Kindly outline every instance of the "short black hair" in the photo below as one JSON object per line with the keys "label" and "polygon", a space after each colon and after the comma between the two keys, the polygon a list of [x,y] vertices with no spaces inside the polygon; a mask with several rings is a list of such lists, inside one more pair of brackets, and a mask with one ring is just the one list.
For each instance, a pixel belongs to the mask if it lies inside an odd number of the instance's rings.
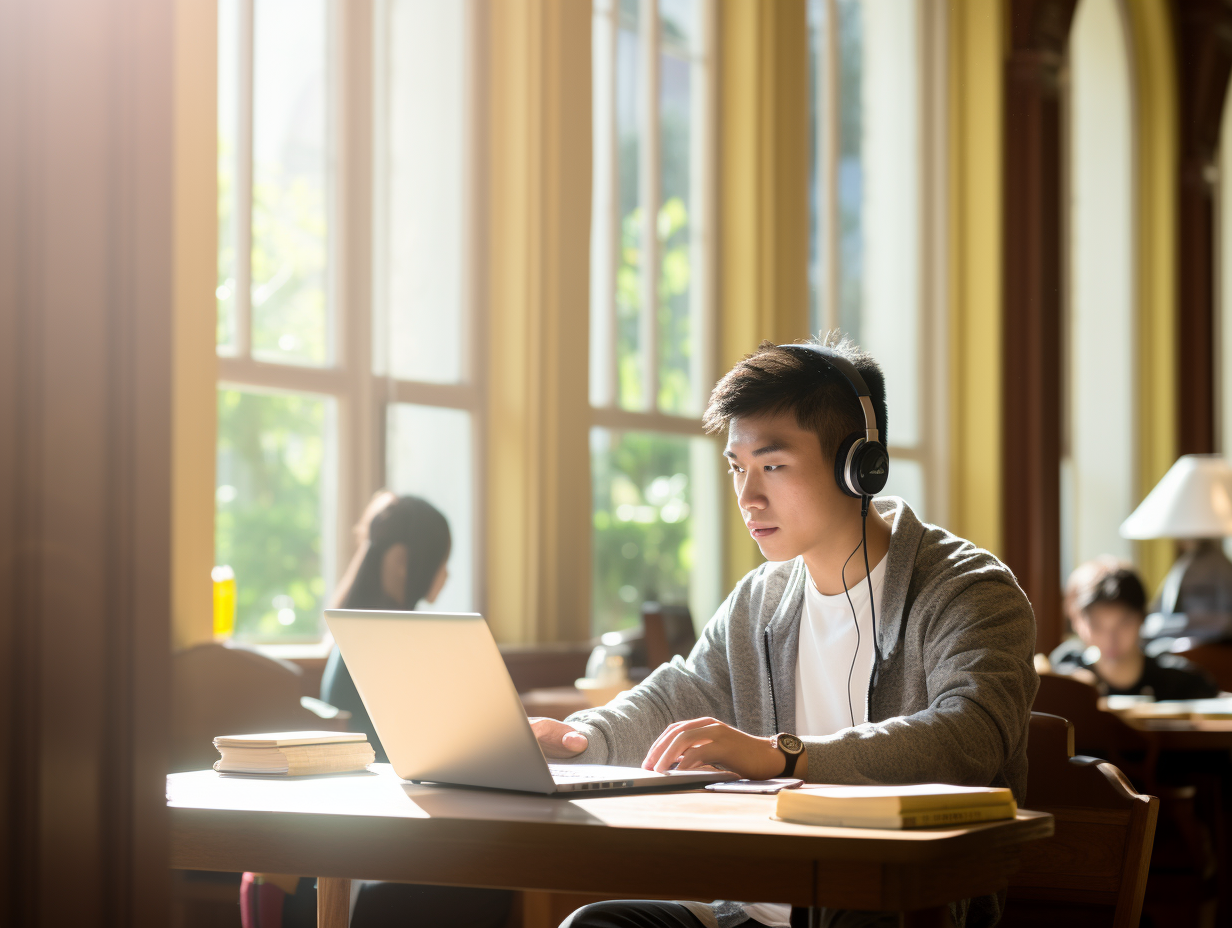
{"label": "short black hair", "polygon": [[[800,428],[814,431],[818,436],[823,454],[833,456],[845,438],[854,432],[864,433],[865,425],[863,408],[847,379],[813,353],[782,347],[764,340],[755,352],[742,358],[714,387],[702,421],[706,431],[713,433],[726,428],[732,419],[753,415],[792,412]],[[825,338],[800,344],[824,345],[850,362],[865,381],[873,408],[880,441],[886,445],[887,413],[884,375],[877,362],[850,339],[832,334]]]}
{"label": "short black hair", "polygon": [[1071,620],[1097,604],[1116,604],[1125,606],[1141,616],[1145,616],[1146,596],[1144,585],[1132,565],[1111,555],[1103,555],[1082,564],[1073,571],[1067,581],[1065,595],[1066,610]]}

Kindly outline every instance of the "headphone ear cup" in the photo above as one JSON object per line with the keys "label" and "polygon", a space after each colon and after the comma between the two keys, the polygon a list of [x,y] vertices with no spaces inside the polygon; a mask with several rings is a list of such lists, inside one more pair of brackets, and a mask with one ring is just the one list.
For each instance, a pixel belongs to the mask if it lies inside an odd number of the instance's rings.
{"label": "headphone ear cup", "polygon": [[855,451],[851,458],[848,476],[849,482],[861,490],[861,495],[872,497],[883,490],[888,478],[889,457],[886,448],[878,441],[864,441]]}
{"label": "headphone ear cup", "polygon": [[857,449],[857,457],[852,458],[852,449],[859,444],[867,443],[863,433],[853,432],[845,438],[839,447],[835,457],[835,479],[839,487],[845,494],[854,498],[858,498],[862,495],[854,489],[859,484],[853,484],[849,479],[854,471],[849,472],[848,463],[850,457],[854,463],[858,459],[859,449]]}

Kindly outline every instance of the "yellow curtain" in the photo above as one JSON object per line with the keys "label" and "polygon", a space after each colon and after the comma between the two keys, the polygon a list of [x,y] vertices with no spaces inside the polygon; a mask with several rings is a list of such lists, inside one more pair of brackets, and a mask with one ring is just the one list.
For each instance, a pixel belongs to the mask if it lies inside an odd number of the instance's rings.
{"label": "yellow curtain", "polygon": [[[808,278],[809,242],[809,86],[807,14],[805,0],[723,0],[719,8],[719,270],[719,372],[724,372],[765,338],[782,343],[809,336],[809,301]],[[725,511],[725,582],[729,588],[762,560],[730,498]]]}
{"label": "yellow curtain", "polygon": [[493,0],[488,27],[489,236],[489,356],[487,365],[486,612],[497,639],[508,643],[587,639],[590,634],[590,485],[587,368],[591,178],[591,4],[567,0]]}
{"label": "yellow curtain", "polygon": [[949,403],[951,420],[951,508],[948,528],[993,552],[999,551],[1002,537],[1001,489],[1002,277],[1002,119],[1005,4],[986,0],[951,0],[948,10],[949,73],[948,78],[950,353]]}
{"label": "yellow curtain", "polygon": [[[1137,216],[1136,232],[1138,323],[1138,490],[1144,498],[1176,459],[1176,266],[1175,262],[1177,147],[1176,79],[1170,3],[1165,0],[1136,0],[1126,5],[1129,16],[1137,110],[1135,124]],[[1139,563],[1149,588],[1157,587],[1176,557],[1172,541],[1139,542]]]}
{"label": "yellow curtain", "polygon": [[213,639],[211,573],[214,557],[214,520],[217,358],[215,353],[217,220],[217,55],[216,51],[217,3],[178,0],[175,6],[174,169],[174,228],[173,261],[174,306],[172,456],[172,642],[178,648]]}

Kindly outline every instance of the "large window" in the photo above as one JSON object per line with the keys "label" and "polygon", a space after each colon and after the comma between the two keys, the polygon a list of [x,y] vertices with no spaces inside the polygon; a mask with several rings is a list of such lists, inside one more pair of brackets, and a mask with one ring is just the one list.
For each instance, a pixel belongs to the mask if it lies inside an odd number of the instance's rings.
{"label": "large window", "polygon": [[1133,544],[1119,536],[1118,527],[1137,504],[1134,465],[1137,456],[1134,425],[1136,405],[1133,239],[1133,108],[1127,25],[1118,0],[1080,0],[1069,37],[1069,284],[1066,326],[1066,411],[1062,468],[1062,577],[1080,563],[1103,553],[1132,558]]}
{"label": "large window", "polygon": [[234,568],[237,582],[237,637],[259,641],[313,641],[322,638],[321,611],[353,543],[349,529],[372,491],[381,486],[426,497],[445,513],[454,532],[450,579],[437,607],[469,610],[476,603],[477,433],[481,409],[473,356],[478,338],[468,287],[472,205],[469,199],[471,88],[467,79],[471,28],[470,4],[383,0],[374,6],[375,25],[340,0],[219,0],[218,480],[215,559]]}
{"label": "large window", "polygon": [[712,381],[713,310],[708,278],[713,231],[711,194],[712,4],[697,0],[595,0],[593,25],[594,171],[592,223],[590,384],[594,562],[593,621],[596,633],[636,624],[642,602],[650,600],[689,605],[698,625],[708,620],[719,602],[719,451],[714,441],[701,435],[700,416]]}
{"label": "large window", "polygon": [[940,242],[945,241],[943,161],[938,126],[943,126],[944,5],[905,0],[809,0],[812,153],[811,178],[811,324],[814,331],[841,331],[873,354],[886,372],[888,412],[887,437],[893,466],[885,493],[902,496],[922,515],[934,521],[945,520],[946,500],[944,387],[945,341]]}

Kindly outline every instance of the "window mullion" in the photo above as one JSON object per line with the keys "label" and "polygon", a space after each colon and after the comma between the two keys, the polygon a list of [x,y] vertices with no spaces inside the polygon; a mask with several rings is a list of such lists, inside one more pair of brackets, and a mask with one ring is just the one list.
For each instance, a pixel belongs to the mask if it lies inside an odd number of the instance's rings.
{"label": "window mullion", "polygon": [[822,175],[820,188],[823,261],[821,289],[825,300],[821,315],[826,331],[839,328],[839,233],[838,168],[840,139],[840,76],[837,7],[836,0],[824,0],[823,33],[823,61],[818,69],[822,110],[818,125]]}
{"label": "window mullion", "polygon": [[658,0],[641,0],[639,23],[642,64],[642,144],[639,152],[641,189],[638,196],[642,208],[640,345],[642,358],[643,408],[653,410],[657,408],[658,382],[658,285],[659,250],[657,232],[657,219],[660,195],[661,154],[659,140],[659,33]]}
{"label": "window mullion", "polygon": [[622,242],[622,219],[620,205],[620,144],[617,105],[619,35],[620,31],[618,8],[614,0],[607,12],[610,67],[607,72],[609,107],[608,129],[610,175],[603,181],[609,185],[610,203],[608,222],[608,247],[605,259],[608,263],[608,287],[603,296],[605,331],[603,341],[606,348],[606,402],[613,406],[619,405],[619,345],[617,299],[617,279],[620,265]]}
{"label": "window mullion", "polygon": [[239,358],[251,358],[251,266],[252,246],[254,63],[254,0],[238,0],[238,43],[237,108],[235,178],[234,228],[236,280],[235,289],[235,355]]}

